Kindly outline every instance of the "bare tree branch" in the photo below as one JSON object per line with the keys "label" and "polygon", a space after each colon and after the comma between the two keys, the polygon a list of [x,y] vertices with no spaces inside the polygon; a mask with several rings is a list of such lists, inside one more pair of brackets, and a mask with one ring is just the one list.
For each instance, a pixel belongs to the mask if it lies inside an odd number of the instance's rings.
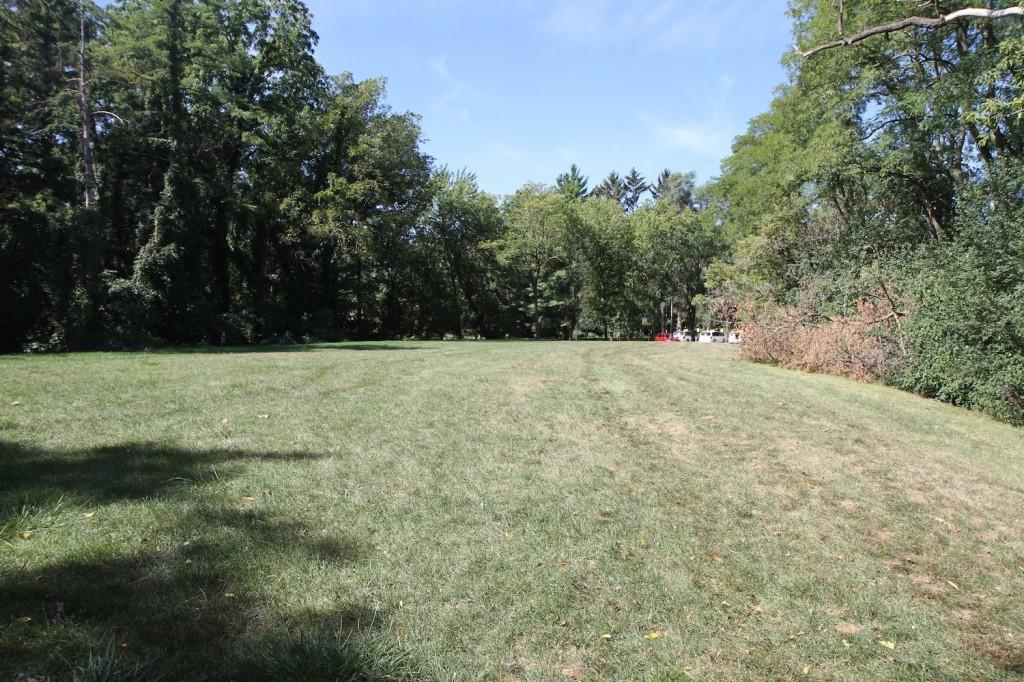
{"label": "bare tree branch", "polygon": [[952,22],[968,18],[998,19],[1013,16],[1024,16],[1024,5],[1002,9],[966,8],[936,17],[926,17],[916,16],[893,22],[872,27],[850,36],[840,38],[832,42],[823,44],[804,51],[794,45],[794,49],[802,58],[809,59],[822,52],[829,50],[854,44],[880,34],[887,34],[913,27],[928,28],[937,28]]}
{"label": "bare tree branch", "polygon": [[123,119],[115,113],[109,111],[101,110],[96,110],[92,112],[92,116],[105,115],[115,118],[123,124],[127,123]]}

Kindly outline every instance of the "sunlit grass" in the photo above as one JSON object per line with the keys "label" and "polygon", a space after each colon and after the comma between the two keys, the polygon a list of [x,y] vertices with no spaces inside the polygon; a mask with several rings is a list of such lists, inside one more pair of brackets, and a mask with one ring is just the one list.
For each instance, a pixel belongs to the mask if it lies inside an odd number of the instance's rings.
{"label": "sunlit grass", "polygon": [[674,343],[417,343],[339,344],[242,352],[176,352],[0,358],[0,675],[123,679],[393,679],[1019,679],[1024,665],[1024,433],[986,418],[888,389],[736,362],[730,349]]}

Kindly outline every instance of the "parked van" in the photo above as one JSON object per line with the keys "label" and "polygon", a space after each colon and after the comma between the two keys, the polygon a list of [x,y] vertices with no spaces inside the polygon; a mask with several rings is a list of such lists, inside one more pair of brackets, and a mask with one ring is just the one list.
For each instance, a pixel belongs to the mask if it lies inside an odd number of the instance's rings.
{"label": "parked van", "polygon": [[726,338],[723,332],[718,330],[705,330],[700,333],[698,340],[701,343],[725,343]]}
{"label": "parked van", "polygon": [[742,331],[738,330],[732,330],[729,334],[727,340],[729,344],[743,344],[743,335]]}

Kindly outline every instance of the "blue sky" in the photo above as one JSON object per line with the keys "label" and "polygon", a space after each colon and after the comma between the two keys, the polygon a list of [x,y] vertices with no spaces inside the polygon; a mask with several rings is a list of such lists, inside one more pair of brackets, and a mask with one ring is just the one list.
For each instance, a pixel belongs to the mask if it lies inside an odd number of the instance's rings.
{"label": "blue sky", "polygon": [[391,107],[420,113],[427,151],[442,165],[474,171],[485,191],[508,194],[529,180],[550,183],[573,162],[579,164],[594,184],[612,169],[624,174],[633,165],[649,178],[664,168],[696,171],[699,183],[716,174],[733,138],[744,131],[748,120],[768,107],[774,87],[786,78],[778,60],[791,42],[784,0],[307,0],[320,40],[316,55],[330,73],[349,71],[358,79],[386,76]]}

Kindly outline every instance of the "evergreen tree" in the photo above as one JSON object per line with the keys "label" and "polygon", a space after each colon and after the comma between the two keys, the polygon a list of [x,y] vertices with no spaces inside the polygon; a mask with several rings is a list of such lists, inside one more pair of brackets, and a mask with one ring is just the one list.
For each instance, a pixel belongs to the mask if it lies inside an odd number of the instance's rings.
{"label": "evergreen tree", "polygon": [[588,195],[588,178],[584,176],[576,164],[572,164],[568,172],[560,174],[556,180],[556,186],[560,192],[568,197],[576,199],[582,199]]}
{"label": "evergreen tree", "polygon": [[695,174],[691,172],[686,173],[672,172],[666,169],[660,173],[656,182],[650,189],[652,196],[656,201],[667,202],[675,206],[680,210],[692,207],[695,199]]}
{"label": "evergreen tree", "polygon": [[622,183],[624,191],[621,202],[628,213],[632,213],[639,206],[642,195],[648,191],[649,187],[645,179],[634,167],[624,179]]}
{"label": "evergreen tree", "polygon": [[599,185],[595,187],[591,193],[592,196],[607,198],[612,200],[624,206],[627,190],[623,179],[616,172],[612,171]]}

